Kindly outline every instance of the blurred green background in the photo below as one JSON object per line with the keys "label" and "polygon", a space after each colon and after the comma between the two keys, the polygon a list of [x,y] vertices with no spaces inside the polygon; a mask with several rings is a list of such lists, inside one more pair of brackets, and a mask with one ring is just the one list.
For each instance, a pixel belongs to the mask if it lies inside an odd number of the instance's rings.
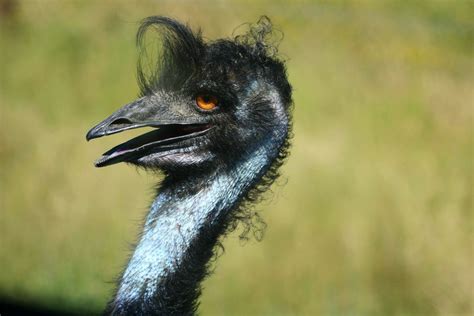
{"label": "blurred green background", "polygon": [[136,97],[134,36],[140,19],[153,14],[172,16],[202,29],[206,38],[229,37],[237,26],[245,22],[254,22],[264,13],[286,34],[279,50],[286,58],[295,101],[294,145],[280,184],[273,187],[271,198],[258,206],[268,225],[264,241],[240,244],[237,231],[225,240],[226,253],[219,259],[213,276],[205,281],[200,312],[204,315],[473,315],[473,252],[473,28],[473,1],[229,1],[4,1],[0,4],[0,119],[0,295],[1,299],[92,313],[100,313],[126,260],[151,199],[156,178],[123,164],[96,170],[92,163],[103,151],[130,137],[129,133],[86,144],[85,132],[115,109]]}

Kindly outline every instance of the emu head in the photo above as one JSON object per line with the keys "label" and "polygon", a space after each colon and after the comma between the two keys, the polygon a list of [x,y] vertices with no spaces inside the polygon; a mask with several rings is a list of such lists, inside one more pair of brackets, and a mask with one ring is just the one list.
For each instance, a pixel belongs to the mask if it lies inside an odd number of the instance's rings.
{"label": "emu head", "polygon": [[[86,136],[87,140],[142,127],[152,127],[156,129],[134,138],[107,151],[95,164],[99,167],[125,162],[148,168],[157,168],[167,171],[185,170],[189,167],[205,168],[209,166],[226,165],[261,146],[275,145],[276,157],[284,144],[290,127],[291,87],[287,80],[285,65],[276,57],[276,47],[270,43],[272,32],[270,20],[263,16],[257,24],[251,27],[248,34],[230,39],[222,39],[214,41],[204,41],[199,32],[194,32],[186,26],[170,18],[154,16],[145,19],[139,29],[137,36],[137,43],[141,53],[138,65],[138,80],[141,90],[140,98],[124,106],[90,130]],[[145,36],[151,28],[160,34],[159,57],[152,63],[147,56]]]}

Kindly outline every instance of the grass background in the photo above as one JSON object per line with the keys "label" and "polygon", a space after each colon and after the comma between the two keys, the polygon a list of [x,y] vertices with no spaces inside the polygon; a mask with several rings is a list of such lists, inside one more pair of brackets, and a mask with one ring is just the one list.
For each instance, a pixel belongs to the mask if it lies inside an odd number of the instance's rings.
{"label": "grass background", "polygon": [[113,287],[112,280],[121,271],[152,196],[153,177],[123,165],[95,170],[91,162],[107,149],[130,135],[119,135],[93,143],[85,143],[85,132],[115,109],[136,97],[134,36],[140,19],[155,14],[172,16],[202,29],[207,38],[227,37],[243,22],[254,22],[264,13],[286,34],[279,50],[286,58],[295,101],[294,144],[291,157],[284,167],[284,186],[274,186],[272,197],[259,206],[268,226],[263,242],[249,241],[242,247],[236,232],[225,239],[226,253],[219,259],[214,275],[205,281],[200,312],[204,315],[470,315],[473,311],[473,95],[473,1],[252,1],[21,1],[9,11],[3,0],[0,18],[0,297],[8,299],[94,313],[101,311]]}

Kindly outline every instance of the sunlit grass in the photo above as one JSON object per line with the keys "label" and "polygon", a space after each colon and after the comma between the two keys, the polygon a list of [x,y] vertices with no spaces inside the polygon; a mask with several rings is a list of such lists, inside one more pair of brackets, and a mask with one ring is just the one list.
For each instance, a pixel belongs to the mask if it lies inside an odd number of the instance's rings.
{"label": "sunlit grass", "polygon": [[114,280],[122,268],[153,194],[154,177],[124,165],[95,170],[91,162],[127,134],[86,144],[84,132],[111,112],[136,97],[134,35],[138,20],[150,14],[172,15],[201,27],[208,38],[227,36],[241,23],[256,20],[260,14],[268,14],[285,34],[280,50],[288,60],[289,76],[295,90],[295,136],[292,154],[284,168],[284,187],[276,186],[272,198],[258,207],[269,225],[263,242],[250,241],[242,248],[236,233],[225,239],[226,252],[218,261],[214,275],[204,283],[201,312],[205,315],[467,315],[473,312],[472,230],[473,120],[472,11],[467,2],[432,1],[415,5],[389,1],[339,1],[291,4],[274,2],[142,2],[25,2],[20,6],[16,16],[0,22],[1,81],[0,90],[0,294],[6,297],[73,309],[101,311],[111,292]]}

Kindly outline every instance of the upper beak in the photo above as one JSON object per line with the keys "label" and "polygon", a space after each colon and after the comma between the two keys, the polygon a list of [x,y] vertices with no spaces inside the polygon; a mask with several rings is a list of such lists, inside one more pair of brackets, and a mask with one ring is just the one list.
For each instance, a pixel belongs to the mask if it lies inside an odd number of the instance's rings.
{"label": "upper beak", "polygon": [[143,97],[124,106],[115,112],[107,118],[92,128],[86,135],[86,140],[88,141],[92,139],[121,132],[126,130],[148,126],[157,127],[170,124],[192,124],[189,117],[184,117],[175,111],[172,111],[171,107],[164,104],[155,99]]}
{"label": "upper beak", "polygon": [[120,132],[126,130],[140,127],[147,126],[147,122],[142,119],[141,121],[137,114],[140,112],[140,107],[145,104],[143,98],[142,98],[124,106],[88,131],[86,135],[86,140],[88,141],[92,139]]}

